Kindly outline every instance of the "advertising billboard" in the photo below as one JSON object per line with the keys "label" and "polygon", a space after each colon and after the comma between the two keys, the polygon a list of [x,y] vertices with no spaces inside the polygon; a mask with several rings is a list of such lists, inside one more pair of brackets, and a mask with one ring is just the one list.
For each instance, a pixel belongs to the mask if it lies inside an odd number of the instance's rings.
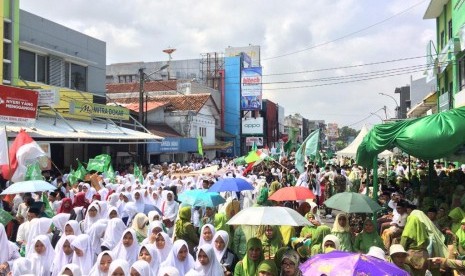
{"label": "advertising billboard", "polygon": [[69,108],[71,114],[86,116],[90,116],[102,118],[106,118],[120,120],[129,120],[129,109],[123,107],[106,105],[93,103],[87,103],[72,101]]}
{"label": "advertising billboard", "polygon": [[339,137],[338,128],[338,124],[336,123],[328,123],[327,128],[327,136],[330,138],[337,138]]}
{"label": "advertising billboard", "polygon": [[0,85],[0,121],[13,122],[30,123],[34,123],[36,119],[37,110],[38,102],[38,93],[35,91],[20,88],[9,86]]}
{"label": "advertising billboard", "polygon": [[251,146],[255,144],[255,145],[259,147],[263,147],[264,143],[263,142],[263,137],[246,137],[246,146]]}
{"label": "advertising billboard", "polygon": [[262,106],[262,67],[255,67],[253,68],[243,68],[241,71],[241,110],[260,110]]}
{"label": "advertising billboard", "polygon": [[251,60],[251,66],[254,67],[259,67],[261,66],[260,61],[260,46],[256,46],[250,45],[252,46],[238,47],[229,47],[225,49],[225,57],[231,57],[238,56],[242,53],[245,53]]}
{"label": "advertising billboard", "polygon": [[242,135],[263,135],[264,123],[263,117],[259,117],[257,118],[243,118],[242,121]]}

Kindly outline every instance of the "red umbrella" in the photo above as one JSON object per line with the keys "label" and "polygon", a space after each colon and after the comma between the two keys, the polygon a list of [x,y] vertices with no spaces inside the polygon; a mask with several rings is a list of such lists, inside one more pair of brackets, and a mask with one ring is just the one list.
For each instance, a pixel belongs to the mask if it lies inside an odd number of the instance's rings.
{"label": "red umbrella", "polygon": [[269,200],[280,201],[293,201],[298,200],[315,199],[316,197],[313,193],[312,191],[305,187],[298,186],[296,187],[285,187],[278,190],[274,193],[268,198]]}

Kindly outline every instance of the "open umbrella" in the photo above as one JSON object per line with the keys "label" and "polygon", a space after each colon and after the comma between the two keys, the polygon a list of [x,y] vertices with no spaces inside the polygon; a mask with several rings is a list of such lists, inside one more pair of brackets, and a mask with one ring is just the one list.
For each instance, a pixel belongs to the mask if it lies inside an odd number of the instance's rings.
{"label": "open umbrella", "polygon": [[161,210],[152,204],[144,204],[144,208],[143,213],[147,215],[151,211],[157,211],[161,216],[162,214]]}
{"label": "open umbrella", "polygon": [[344,252],[338,251],[334,251],[329,253],[316,255],[299,266],[303,276],[324,275],[330,276],[335,275],[343,275],[347,276],[358,275],[386,275],[407,276],[410,274],[393,264],[374,257],[358,253]]}
{"label": "open umbrella", "polygon": [[212,207],[217,206],[225,202],[225,199],[218,194],[220,193],[213,192],[209,192],[206,190],[195,189],[193,190],[189,190],[179,194],[178,198],[181,202],[192,206],[199,207]]}
{"label": "open umbrella", "polygon": [[312,226],[312,224],[295,210],[285,207],[281,207],[278,206],[274,207],[250,207],[242,210],[231,218],[226,224],[233,225],[277,225],[300,226],[307,225]]}
{"label": "open umbrella", "polygon": [[56,189],[56,187],[47,182],[43,180],[27,180],[29,181],[25,181],[17,182],[10,186],[1,193],[2,195],[9,194],[13,194],[31,192],[51,191]]}
{"label": "open umbrella", "polygon": [[315,199],[316,197],[313,193],[312,191],[305,187],[298,186],[294,186],[292,187],[286,187],[279,189],[275,192],[268,198],[269,200],[280,201],[294,201],[298,200]]}
{"label": "open umbrella", "polygon": [[217,182],[211,187],[207,190],[210,192],[217,192],[234,191],[236,192],[244,190],[253,190],[254,188],[250,183],[245,180],[241,178],[226,178]]}
{"label": "open umbrella", "polygon": [[323,203],[329,208],[336,209],[348,213],[374,213],[382,209],[382,207],[372,199],[365,195],[357,193],[351,192],[345,192],[341,193],[337,193]]}

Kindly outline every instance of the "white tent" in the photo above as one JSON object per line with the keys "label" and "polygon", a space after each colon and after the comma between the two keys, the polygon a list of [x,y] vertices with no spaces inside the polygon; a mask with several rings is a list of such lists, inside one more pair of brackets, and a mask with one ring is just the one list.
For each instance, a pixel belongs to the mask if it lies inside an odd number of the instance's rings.
{"label": "white tent", "polygon": [[[352,142],[352,143],[342,150],[337,152],[337,156],[340,157],[344,157],[355,158],[356,156],[357,150],[359,146],[368,132],[366,125],[364,125],[357,136]],[[385,150],[378,155],[378,157],[385,158],[392,157],[393,155],[392,151]]]}

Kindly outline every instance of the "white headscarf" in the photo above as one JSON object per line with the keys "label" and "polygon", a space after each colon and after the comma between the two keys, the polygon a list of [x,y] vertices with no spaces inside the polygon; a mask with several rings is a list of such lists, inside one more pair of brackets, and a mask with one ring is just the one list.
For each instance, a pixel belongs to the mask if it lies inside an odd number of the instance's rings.
{"label": "white headscarf", "polygon": [[131,227],[133,229],[141,236],[145,238],[147,237],[147,232],[148,226],[147,224],[149,221],[148,217],[143,213],[138,213],[133,219]]}
{"label": "white headscarf", "polygon": [[96,190],[87,183],[84,183],[83,186],[85,186],[87,188],[87,192],[85,194],[85,198],[90,202],[91,202],[94,194],[95,194]]}
{"label": "white headscarf", "polygon": [[93,224],[90,228],[88,232],[89,238],[90,236],[90,242],[92,246],[92,250],[95,254],[99,254],[101,251],[101,246],[104,234],[106,233],[107,226],[108,224],[108,220],[100,219],[100,220]]}
{"label": "white headscarf", "polygon": [[38,236],[41,235],[45,235],[50,232],[50,228],[52,224],[52,220],[49,218],[44,218],[35,218],[30,221],[30,225],[28,237],[26,247],[26,257],[30,257],[29,256],[32,252],[36,252],[34,250],[32,241]]}
{"label": "white headscarf", "polygon": [[71,244],[77,236],[73,235],[69,235],[67,236],[62,236],[55,246],[55,252],[52,267],[52,276],[56,276],[61,274],[59,274],[63,266],[72,262],[73,255],[72,251],[70,255],[66,255],[63,250],[63,247],[66,241],[68,241],[71,247]]}
{"label": "white headscarf", "polygon": [[0,222],[0,264],[2,264],[6,262],[11,260],[15,253],[17,254],[18,250],[18,247],[13,243],[9,241],[4,227]]}
{"label": "white headscarf", "polygon": [[[87,211],[84,220],[80,222],[82,232],[87,234],[89,231],[91,226],[101,218],[100,211],[100,206],[95,202],[93,202],[87,209]],[[96,213],[95,217],[90,217],[89,212],[91,208],[95,208],[97,212]]]}
{"label": "white headscarf", "polygon": [[[49,276],[51,272],[51,265],[53,261],[54,257],[54,250],[51,244],[49,237],[45,235],[39,235],[34,238],[30,244],[33,251],[34,252],[27,257],[31,260],[32,268],[32,273],[38,276]],[[45,247],[45,252],[39,255],[35,250],[35,245],[39,240]]]}
{"label": "white headscarf", "polygon": [[322,246],[323,252],[324,250],[324,244],[328,241],[332,241],[335,245],[335,250],[339,250],[340,248],[340,242],[338,237],[334,235],[330,234],[328,235],[326,235],[323,240]]}
{"label": "white headscarf", "polygon": [[173,276],[180,276],[180,274],[177,268],[172,266],[164,266],[159,268],[158,276],[166,276],[164,275]]}
{"label": "white headscarf", "polygon": [[[341,232],[339,233],[346,232],[350,232],[350,228],[349,219],[347,215],[343,213],[338,213],[333,224],[333,227],[331,231],[332,233],[337,232]],[[346,219],[346,223],[345,227],[342,227],[339,223],[339,218],[342,217],[343,215]]]}
{"label": "white headscarf", "polygon": [[83,252],[83,256],[81,257],[74,253],[72,263],[76,264],[81,268],[82,272],[84,275],[88,275],[94,263],[94,257],[95,253],[93,252],[92,247],[91,241],[89,235],[85,234],[80,234],[82,235],[77,236],[71,244],[71,245],[73,249],[77,248],[81,250]]}
{"label": "white headscarf", "polygon": [[[229,239],[229,235],[226,231],[222,230],[220,230],[216,232],[212,240],[212,243],[216,258],[220,263],[222,259],[228,248]],[[217,250],[215,246],[214,247],[215,242],[218,237],[219,237],[224,241],[225,245],[224,249],[221,251]]]}
{"label": "white headscarf", "polygon": [[161,265],[162,267],[165,266],[172,266],[177,268],[181,276],[187,273],[190,269],[194,268],[195,262],[192,256],[193,255],[188,254],[185,260],[181,262],[178,258],[178,254],[181,249],[181,248],[185,246],[186,250],[188,250],[188,246],[186,242],[183,240],[178,240],[174,242],[173,247],[169,254],[167,258]]}
{"label": "white headscarf", "polygon": [[127,215],[128,219],[126,224],[129,226],[132,222],[132,220],[138,212],[137,213],[137,208],[134,202],[129,202],[125,204],[124,209],[124,213]]}
{"label": "white headscarf", "polygon": [[14,260],[11,271],[13,276],[19,275],[32,274],[32,264],[30,260],[24,257],[17,258],[19,259]]}
{"label": "white headscarf", "polygon": [[[195,264],[195,270],[201,273],[201,275],[210,276],[222,275],[224,274],[224,270],[222,266],[215,256],[214,250],[212,246],[209,244],[204,244],[198,248],[197,255],[197,260]],[[199,260],[199,254],[202,250],[207,256],[209,260],[208,264],[206,265],[202,265]]]}
{"label": "white headscarf", "polygon": [[111,194],[108,198],[108,201],[110,206],[117,207],[118,205],[119,197],[119,193],[115,193]]}
{"label": "white headscarf", "polygon": [[67,224],[68,225],[73,229],[73,234],[76,236],[80,235],[82,233],[80,227],[79,228],[79,223],[75,220],[71,220],[67,222],[66,223],[64,227],[65,230]]}
{"label": "white headscarf", "polygon": [[65,265],[62,269],[59,275],[63,275],[66,269],[69,269],[72,273],[73,276],[77,276],[88,275],[84,273],[83,274],[82,268],[77,265],[73,263]]}
{"label": "white headscarf", "polygon": [[100,270],[100,262],[104,255],[109,255],[112,261],[114,260],[113,254],[111,251],[107,250],[102,252],[97,256],[97,257],[96,261],[91,270],[88,276],[107,276],[107,273],[104,272]]}
{"label": "white headscarf", "polygon": [[159,234],[158,232],[157,238],[161,236],[164,240],[165,241],[165,245],[164,248],[160,249],[157,247],[156,246],[159,257],[161,262],[165,261],[169,255],[172,249],[173,245],[173,243],[171,239],[167,233],[161,232]]}
{"label": "white headscarf", "polygon": [[[133,193],[133,197],[137,210],[138,213],[143,213],[144,211],[145,204],[144,201],[143,190],[135,190]],[[139,199],[136,199],[135,194],[138,193],[139,195]]]}
{"label": "white headscarf", "polygon": [[[164,201],[162,205],[162,209],[163,215],[164,217],[173,221],[174,219],[175,221],[178,211],[179,205],[174,199],[174,193],[171,191],[166,191],[166,193],[163,193],[163,197]],[[172,199],[170,201],[167,199],[167,195],[170,194],[172,195]]]}
{"label": "white headscarf", "polygon": [[204,244],[212,244],[214,240],[206,241],[203,236],[204,229],[208,227],[210,230],[212,234],[212,238],[215,234],[215,227],[211,224],[204,224],[201,229],[199,242],[198,246],[200,247],[201,246]]}
{"label": "white headscarf", "polygon": [[62,233],[64,233],[64,228],[67,221],[68,223],[71,214],[69,213],[59,213],[52,218],[53,225]]}
{"label": "white headscarf", "polygon": [[104,246],[110,250],[112,250],[121,239],[123,232],[127,229],[126,226],[123,221],[119,218],[114,218],[109,220],[103,239],[103,241],[101,245]]}
{"label": "white headscarf", "polygon": [[[113,250],[111,251],[113,252],[116,259],[122,259],[126,260],[131,264],[135,262],[138,259],[139,247],[137,240],[136,232],[132,229],[128,229],[123,232],[123,233],[120,240]],[[129,247],[125,247],[123,244],[124,234],[125,236],[127,232],[131,234],[133,239],[133,243]]]}
{"label": "white headscarf", "polygon": [[155,218],[157,215],[160,219],[158,220],[160,220],[162,216],[158,211],[154,210],[150,211],[149,211],[147,216],[148,216],[150,222],[157,221]]}
{"label": "white headscarf", "polygon": [[108,218],[109,205],[107,201],[93,201],[99,206],[100,210],[99,213],[101,218]]}
{"label": "white headscarf", "polygon": [[110,215],[112,211],[115,211],[117,215],[118,218],[121,218],[121,216],[120,216],[118,208],[113,206],[110,206],[108,210],[108,213],[107,218],[110,219]]}
{"label": "white headscarf", "polygon": [[117,260],[113,260],[111,264],[107,275],[112,275],[117,268],[121,268],[123,271],[125,276],[126,275],[130,275],[130,266],[128,262],[124,259],[115,259]]}
{"label": "white headscarf", "polygon": [[[140,256],[140,251],[144,248],[148,251],[151,257],[151,261],[149,264],[153,275],[157,275],[158,274],[158,270],[160,266],[160,259],[156,246],[151,244],[147,244],[140,247],[139,254]],[[143,275],[142,272],[141,275]]]}
{"label": "white headscarf", "polygon": [[140,275],[148,276],[152,276],[153,274],[153,273],[150,266],[146,261],[142,260],[137,260],[139,261],[134,262],[132,266],[131,265],[131,269],[135,269]]}

